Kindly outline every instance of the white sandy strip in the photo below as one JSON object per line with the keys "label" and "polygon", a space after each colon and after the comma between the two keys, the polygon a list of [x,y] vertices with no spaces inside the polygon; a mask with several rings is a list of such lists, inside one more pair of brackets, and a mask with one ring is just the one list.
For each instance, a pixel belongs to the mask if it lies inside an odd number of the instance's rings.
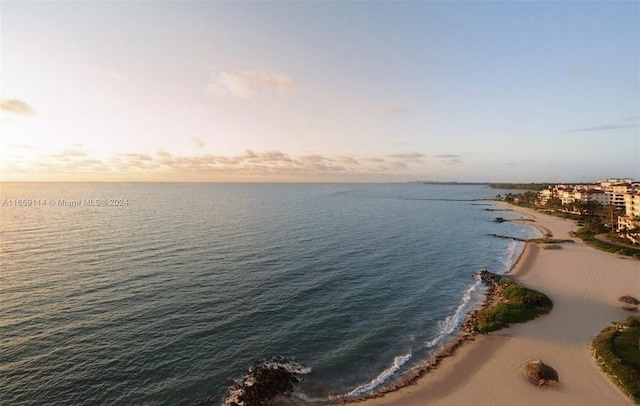
{"label": "white sandy strip", "polygon": [[[414,385],[377,399],[365,401],[363,405],[551,405],[623,405],[634,404],[599,370],[588,349],[591,339],[612,322],[624,320],[630,313],[624,310],[617,298],[625,293],[640,298],[640,261],[622,258],[590,248],[577,240],[575,244],[564,243],[561,250],[542,250],[530,244],[513,273],[518,281],[527,286],[544,292],[554,301],[554,307],[551,313],[524,324],[518,324],[488,336],[483,336],[474,342],[462,347],[454,357],[446,358],[438,369],[427,374]],[[541,389],[533,386],[524,377],[521,366],[527,361],[538,358],[554,367],[559,373],[559,386],[554,389]],[[569,238],[568,232],[576,228],[572,222],[518,207],[518,211],[531,217],[539,224],[551,230],[555,238]]]}

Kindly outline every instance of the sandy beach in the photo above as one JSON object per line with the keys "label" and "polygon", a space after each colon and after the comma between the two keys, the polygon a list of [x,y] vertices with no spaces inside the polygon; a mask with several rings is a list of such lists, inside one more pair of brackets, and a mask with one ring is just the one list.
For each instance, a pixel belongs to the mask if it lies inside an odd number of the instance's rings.
{"label": "sandy beach", "polygon": [[[589,348],[591,339],[612,322],[624,320],[629,314],[617,299],[621,295],[640,297],[640,262],[590,248],[577,238],[574,243],[563,243],[560,250],[543,250],[534,244],[529,244],[511,274],[517,282],[547,294],[554,301],[554,308],[550,313],[524,324],[517,324],[463,345],[453,357],[445,358],[438,367],[419,379],[415,384],[387,394],[383,397],[360,402],[365,406],[394,405],[622,405],[634,404],[601,371],[592,357]],[[522,364],[535,359],[541,359],[555,368],[559,375],[559,383],[555,389],[542,389],[534,386],[527,381],[522,370]],[[576,229],[574,222],[516,207],[518,212],[534,220],[531,224],[550,231],[554,238],[570,238],[569,232]]]}

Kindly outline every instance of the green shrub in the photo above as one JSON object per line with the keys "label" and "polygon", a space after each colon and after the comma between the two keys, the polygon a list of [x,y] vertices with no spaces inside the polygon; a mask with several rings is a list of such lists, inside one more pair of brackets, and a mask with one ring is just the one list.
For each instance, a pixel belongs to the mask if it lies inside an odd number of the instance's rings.
{"label": "green shrub", "polygon": [[592,340],[592,346],[595,355],[603,370],[609,374],[612,378],[636,403],[640,403],[640,350],[637,345],[640,339],[640,316],[629,316],[625,321],[616,326],[607,327],[597,336]]}
{"label": "green shrub", "polygon": [[518,303],[499,303],[491,308],[480,311],[477,316],[478,320],[477,330],[483,333],[498,330],[511,324],[525,322],[533,319],[538,315],[535,311],[525,305]]}
{"label": "green shrub", "polygon": [[575,234],[580,238],[586,243],[591,246],[599,250],[612,253],[618,253],[638,259],[640,259],[640,249],[628,247],[622,248],[617,245],[608,243],[597,239],[594,234],[588,232],[588,230],[582,228]]}
{"label": "green shrub", "polygon": [[496,285],[502,289],[501,295],[506,301],[498,303],[492,307],[478,311],[476,315],[476,325],[475,327],[478,332],[484,333],[498,330],[511,324],[525,322],[550,311],[553,305],[552,301],[548,297],[542,293],[522,286],[513,281],[492,273],[486,272],[484,280]]}
{"label": "green shrub", "polygon": [[531,308],[540,308],[549,309],[553,306],[551,300],[545,295],[540,292],[515,284],[510,286],[502,292],[503,296],[508,300],[521,303]]}

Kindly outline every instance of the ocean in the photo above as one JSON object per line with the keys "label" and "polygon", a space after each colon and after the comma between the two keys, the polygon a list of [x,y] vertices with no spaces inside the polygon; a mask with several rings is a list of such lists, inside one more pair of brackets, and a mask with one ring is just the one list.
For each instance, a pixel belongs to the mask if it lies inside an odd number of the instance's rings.
{"label": "ocean", "polygon": [[168,405],[221,404],[229,394],[228,387],[255,362],[277,356],[295,360],[306,372],[292,397],[302,402],[347,398],[374,391],[434,354],[456,330],[468,311],[478,306],[485,288],[472,274],[483,269],[499,273],[507,271],[524,246],[520,242],[488,236],[493,233],[525,238],[537,235],[533,228],[513,222],[493,223],[494,217],[517,218],[516,213],[491,211],[489,199],[501,192],[482,185],[382,184],[233,184],[199,183],[1,183],[0,192],[0,405]]}

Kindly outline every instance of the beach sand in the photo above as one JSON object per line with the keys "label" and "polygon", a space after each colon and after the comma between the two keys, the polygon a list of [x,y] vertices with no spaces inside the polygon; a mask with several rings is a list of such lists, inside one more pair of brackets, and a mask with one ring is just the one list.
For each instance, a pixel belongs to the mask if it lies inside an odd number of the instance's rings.
{"label": "beach sand", "polygon": [[[387,394],[383,397],[368,400],[358,403],[366,406],[389,405],[597,405],[623,405],[634,404],[600,370],[591,355],[589,345],[592,338],[613,321],[622,321],[631,313],[623,309],[617,297],[628,294],[640,298],[640,261],[623,258],[588,247],[577,238],[574,243],[563,243],[560,250],[543,250],[534,244],[529,244],[511,274],[519,283],[547,294],[555,304],[550,313],[523,324],[517,324],[489,335],[478,336],[476,340],[463,345],[454,356],[443,359],[439,367],[420,378],[415,384]],[[549,390],[536,387],[527,381],[521,365],[535,359],[540,359],[555,368],[559,375],[558,386]],[[576,229],[574,222],[516,207],[517,212],[535,220],[534,225],[550,230],[555,238],[569,239],[569,232]]]}

